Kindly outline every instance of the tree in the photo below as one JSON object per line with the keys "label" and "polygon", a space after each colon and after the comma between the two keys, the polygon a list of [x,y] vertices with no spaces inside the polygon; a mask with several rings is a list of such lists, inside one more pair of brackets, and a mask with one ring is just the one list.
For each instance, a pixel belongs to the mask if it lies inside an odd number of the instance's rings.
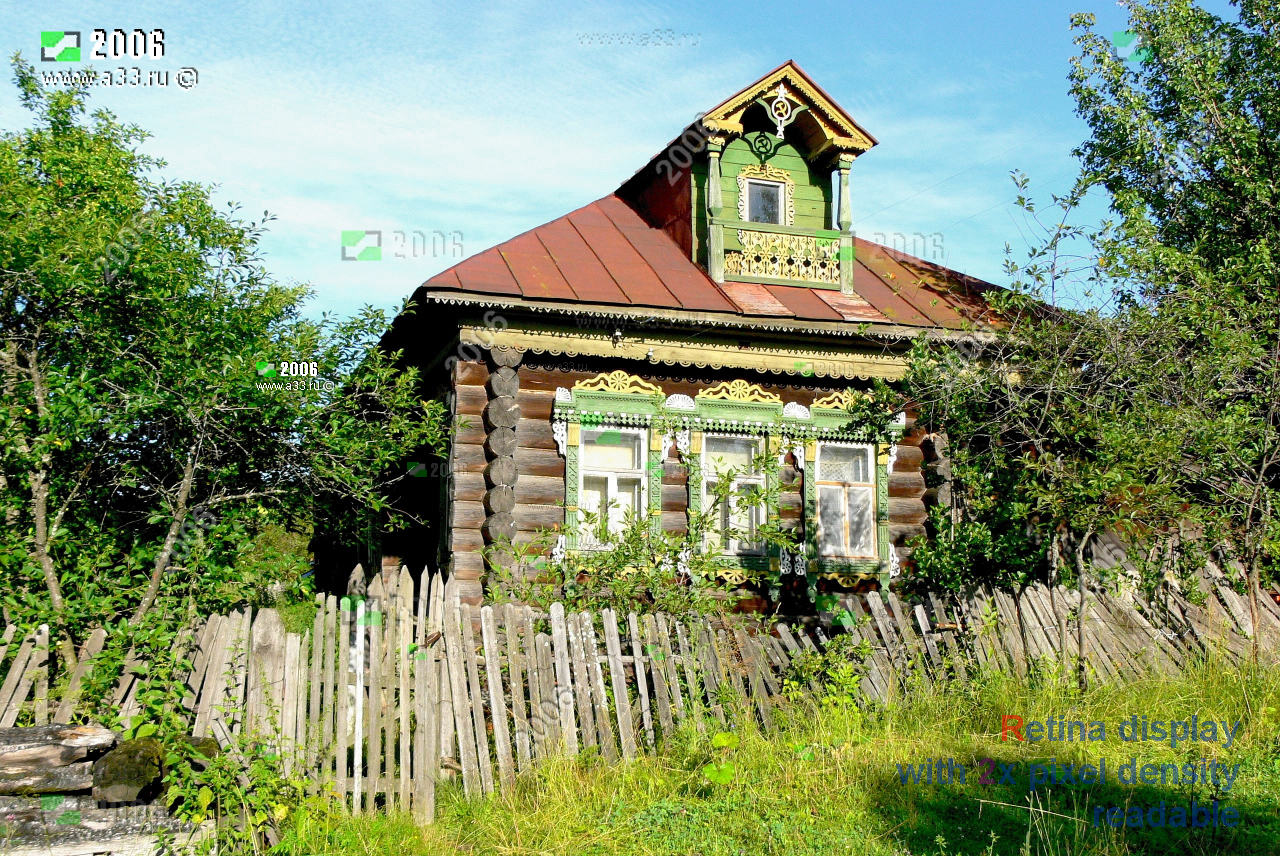
{"label": "tree", "polygon": [[[1009,264],[1014,288],[994,303],[1002,327],[968,362],[957,363],[951,350],[921,345],[911,385],[930,417],[962,437],[957,468],[964,492],[981,494],[983,474],[996,474],[1000,492],[958,527],[1001,526],[991,543],[1029,533],[1049,545],[1045,564],[1054,569],[1073,542],[1080,574],[1086,569],[1081,550],[1091,533],[1110,528],[1166,544],[1165,555],[1186,547],[1183,534],[1195,531],[1228,565],[1237,561],[1246,571],[1254,628],[1261,575],[1280,558],[1280,278],[1277,274],[1276,140],[1280,138],[1280,17],[1272,3],[1242,2],[1239,22],[1224,21],[1182,0],[1160,0],[1146,7],[1130,3],[1131,25],[1146,49],[1137,62],[1123,62],[1086,14],[1072,18],[1082,54],[1072,62],[1072,94],[1093,135],[1078,148],[1083,171],[1069,195],[1057,199],[1025,266]],[[1116,218],[1091,231],[1068,225],[1085,195],[1095,189],[1107,193]],[[1054,305],[1059,281],[1074,278],[1086,285],[1087,305],[1068,311]],[[998,520],[989,508],[1019,509]],[[1024,210],[1036,217],[1035,205],[1020,196]],[[926,550],[920,553],[924,566],[938,558]],[[1068,247],[1084,247],[1074,259]]]}
{"label": "tree", "polygon": [[309,290],[275,284],[261,265],[257,247],[265,222],[242,222],[235,207],[219,213],[203,185],[155,178],[164,164],[139,152],[145,133],[99,110],[87,121],[84,90],[45,90],[28,64],[15,56],[14,67],[23,102],[36,115],[35,127],[0,137],[0,385],[0,503],[6,524],[0,543],[7,620],[53,622],[63,662],[75,663],[73,641],[97,624],[144,620],[163,596],[179,595],[208,609],[242,600],[257,569],[243,566],[256,535],[270,527],[303,528],[318,508],[344,507],[352,517],[389,523],[405,514],[387,499],[391,485],[406,475],[395,466],[412,450],[440,447],[446,429],[441,405],[419,400],[417,373],[395,369],[397,356],[375,346],[387,319],[371,308],[350,320],[307,321],[300,312]]}
{"label": "tree", "polygon": [[1258,590],[1264,565],[1273,570],[1280,561],[1280,256],[1280,10],[1272,2],[1241,0],[1239,21],[1226,21],[1183,0],[1160,0],[1148,6],[1129,4],[1131,25],[1147,48],[1145,62],[1122,64],[1085,14],[1073,20],[1083,52],[1071,74],[1072,94],[1093,135],[1079,150],[1089,182],[1107,189],[1120,222],[1116,233],[1098,245],[1099,257],[1134,305],[1143,307],[1164,332],[1162,360],[1150,363],[1155,398],[1173,414],[1167,429],[1179,444],[1171,458],[1182,491],[1200,514],[1209,538],[1226,563],[1240,562],[1247,574],[1255,657],[1258,644]]}

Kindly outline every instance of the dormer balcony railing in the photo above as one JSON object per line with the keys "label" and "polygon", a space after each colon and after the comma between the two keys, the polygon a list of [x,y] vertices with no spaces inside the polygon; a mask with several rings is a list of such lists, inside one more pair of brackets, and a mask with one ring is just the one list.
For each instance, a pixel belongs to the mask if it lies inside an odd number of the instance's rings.
{"label": "dormer balcony railing", "polygon": [[826,286],[848,292],[852,289],[854,250],[852,233],[839,230],[802,228],[782,225],[712,217],[710,221],[709,266],[713,279],[719,282],[727,280],[773,284],[798,284]]}

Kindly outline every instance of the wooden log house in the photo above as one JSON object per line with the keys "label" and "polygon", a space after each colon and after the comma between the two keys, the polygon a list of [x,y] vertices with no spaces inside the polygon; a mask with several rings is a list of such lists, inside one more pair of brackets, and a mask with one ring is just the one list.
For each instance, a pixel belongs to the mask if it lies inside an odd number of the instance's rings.
{"label": "wooden log house", "polygon": [[[486,546],[506,537],[527,542],[538,530],[559,529],[558,551],[592,548],[578,531],[584,513],[610,507],[608,526],[620,526],[623,512],[646,514],[655,530],[682,532],[707,497],[705,482],[725,460],[742,463],[765,451],[781,460],[777,508],[764,510],[795,530],[807,548],[796,555],[769,555],[745,539],[723,539],[707,548],[726,550],[736,567],[812,592],[888,584],[926,520],[923,432],[902,414],[877,435],[850,414],[873,378],[901,379],[910,342],[918,336],[959,336],[984,314],[985,282],[856,237],[851,230],[851,169],[877,141],[790,60],[712,108],[610,195],[469,258],[426,281],[413,295],[414,311],[399,317],[386,341],[422,369],[426,394],[443,398],[459,425],[446,460],[423,466],[412,487],[429,524],[386,548],[414,565],[445,569],[468,600],[482,597]],[[754,510],[733,507],[731,524],[750,528]]]}

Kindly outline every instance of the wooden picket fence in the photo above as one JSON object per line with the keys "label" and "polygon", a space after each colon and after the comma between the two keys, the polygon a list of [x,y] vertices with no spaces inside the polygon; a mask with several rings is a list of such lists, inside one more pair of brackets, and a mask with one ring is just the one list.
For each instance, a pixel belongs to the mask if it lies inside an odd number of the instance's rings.
{"label": "wooden picket fence", "polygon": [[[321,598],[311,632],[287,634],[275,610],[212,617],[200,632],[189,684],[194,734],[250,735],[281,754],[285,769],[331,785],[355,811],[394,807],[413,810],[426,822],[433,818],[436,781],[457,774],[468,796],[511,788],[517,773],[548,756],[596,751],[605,760],[631,759],[687,721],[699,728],[743,714],[767,723],[790,654],[801,649],[788,630],[780,640],[702,621],[685,621],[662,615],[568,612],[558,603],[545,614],[513,604],[475,608],[448,596],[446,583],[437,575],[425,580],[415,600],[413,580],[404,568],[393,585],[376,578],[365,600]],[[125,691],[123,713],[133,713],[129,691]]]}
{"label": "wooden picket fence", "polygon": [[[428,822],[434,817],[436,784],[455,777],[469,796],[511,788],[517,775],[550,755],[596,753],[606,760],[634,758],[684,724],[703,730],[748,717],[768,727],[792,661],[821,651],[827,632],[846,632],[871,652],[860,664],[862,693],[869,701],[890,702],[922,684],[968,679],[981,669],[1009,670],[1023,675],[1046,666],[1074,667],[1080,616],[1084,622],[1085,658],[1092,681],[1105,681],[1174,672],[1212,649],[1237,660],[1248,653],[1247,605],[1236,591],[1218,585],[1202,606],[1171,593],[1154,602],[1092,590],[1082,611],[1078,592],[1034,586],[1017,593],[981,589],[958,598],[930,595],[909,601],[893,593],[844,595],[813,629],[781,623],[725,623],[669,616],[567,611],[561,603],[544,613],[512,604],[478,607],[461,604],[438,574],[415,582],[405,570],[375,577],[364,599],[318,596],[314,625],[305,633],[288,633],[275,609],[211,616],[190,633],[188,689],[183,705],[193,734],[280,755],[287,771],[338,794],[356,812],[400,806]],[[79,666],[64,685],[57,709],[50,712],[48,628],[25,635],[0,686],[0,728],[26,714],[36,723],[70,721],[85,674],[106,641],[100,630],[86,641]],[[131,654],[111,699],[125,717],[139,712],[140,666]],[[1280,650],[1280,608],[1266,591],[1260,630],[1271,653]],[[16,636],[11,626],[0,633],[0,664]]]}

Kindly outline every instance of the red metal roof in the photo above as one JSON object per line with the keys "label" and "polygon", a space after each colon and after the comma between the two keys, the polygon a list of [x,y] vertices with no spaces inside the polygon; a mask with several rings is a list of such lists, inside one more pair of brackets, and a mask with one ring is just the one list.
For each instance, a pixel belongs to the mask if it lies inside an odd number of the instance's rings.
{"label": "red metal roof", "polygon": [[797,322],[838,322],[958,329],[986,314],[982,293],[996,286],[862,239],[855,239],[854,295],[818,286],[726,282],[718,285],[661,229],[652,227],[617,195],[613,194],[467,259],[425,282],[427,293],[457,292],[519,298],[540,303],[582,303],[632,308],[737,314],[746,318],[772,317]]}

